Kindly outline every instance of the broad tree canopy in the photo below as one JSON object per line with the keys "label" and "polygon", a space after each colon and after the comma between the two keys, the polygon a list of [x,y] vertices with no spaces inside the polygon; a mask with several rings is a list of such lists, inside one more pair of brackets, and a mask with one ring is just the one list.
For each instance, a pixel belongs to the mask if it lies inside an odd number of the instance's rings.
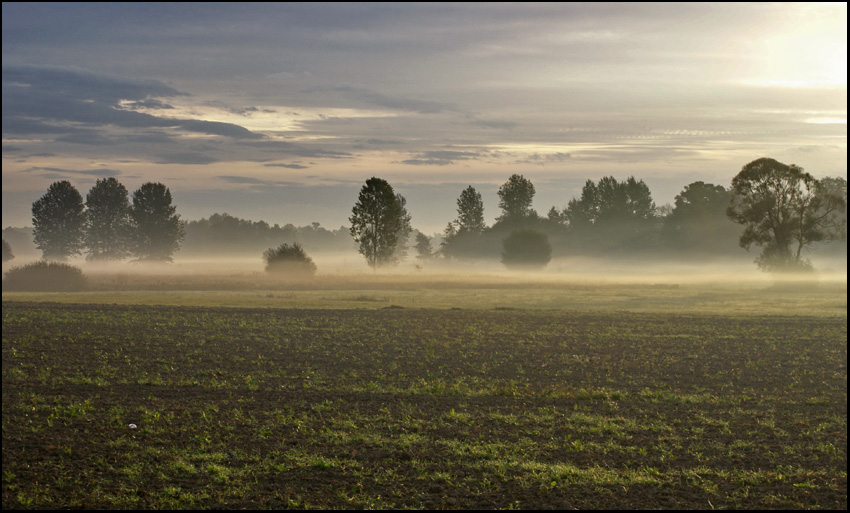
{"label": "broad tree canopy", "polygon": [[753,245],[763,247],[762,252],[756,260],[757,265],[766,271],[802,270],[810,268],[812,264],[803,258],[803,250],[813,243],[838,239],[846,236],[846,226],[841,223],[841,214],[846,210],[846,200],[830,191],[810,174],[794,164],[787,165],[770,158],[761,158],[745,165],[732,181],[733,202],[726,212],[732,220],[743,225],[744,229],[739,241],[741,246],[748,249]]}

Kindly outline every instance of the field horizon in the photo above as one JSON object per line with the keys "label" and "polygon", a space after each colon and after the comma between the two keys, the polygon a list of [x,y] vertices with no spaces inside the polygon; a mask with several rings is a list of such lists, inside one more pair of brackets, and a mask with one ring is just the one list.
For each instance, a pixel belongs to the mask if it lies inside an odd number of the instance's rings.
{"label": "field horizon", "polygon": [[320,273],[310,281],[275,278],[255,269],[186,268],[176,265],[161,267],[86,267],[88,289],[80,292],[3,292],[3,509],[78,508],[539,509],[715,509],[846,509],[846,271],[780,278],[756,272],[700,274],[659,266],[644,274],[512,273],[484,268],[451,273],[437,269]]}

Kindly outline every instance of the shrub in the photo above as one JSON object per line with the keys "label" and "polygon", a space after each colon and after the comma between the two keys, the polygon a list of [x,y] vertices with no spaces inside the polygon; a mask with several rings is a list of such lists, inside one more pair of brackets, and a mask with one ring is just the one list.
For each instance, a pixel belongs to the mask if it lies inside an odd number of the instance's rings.
{"label": "shrub", "polygon": [[266,272],[277,274],[284,274],[296,277],[311,277],[315,275],[317,267],[301,246],[297,243],[290,244],[284,243],[275,249],[269,248],[263,255],[266,266]]}
{"label": "shrub", "polygon": [[551,247],[546,234],[534,230],[520,229],[512,232],[503,242],[502,263],[510,268],[544,268],[551,259]]}
{"label": "shrub", "polygon": [[23,266],[15,267],[6,272],[3,282],[3,289],[11,291],[31,291],[42,292],[55,291],[62,292],[79,291],[86,288],[87,281],[81,269],[68,264],[41,260]]}

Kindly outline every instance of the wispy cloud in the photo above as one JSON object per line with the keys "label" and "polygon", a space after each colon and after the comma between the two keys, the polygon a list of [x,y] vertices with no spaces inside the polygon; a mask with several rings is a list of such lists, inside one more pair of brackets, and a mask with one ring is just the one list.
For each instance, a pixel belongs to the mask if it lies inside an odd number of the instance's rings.
{"label": "wispy cloud", "polygon": [[35,173],[41,176],[53,178],[66,178],[69,176],[83,176],[100,177],[104,178],[109,177],[116,177],[122,175],[122,172],[118,170],[105,168],[80,170],[60,168],[50,167],[31,167],[22,171],[29,173]]}
{"label": "wispy cloud", "polygon": [[291,163],[287,164],[281,163],[268,163],[263,165],[266,167],[279,167],[298,170],[303,169],[308,169],[309,166],[305,166],[297,163]]}
{"label": "wispy cloud", "polygon": [[432,151],[426,151],[414,156],[414,158],[401,161],[403,164],[412,165],[428,165],[445,166],[459,161],[472,160],[477,159],[481,153],[464,151],[442,150],[434,150]]}
{"label": "wispy cloud", "polygon": [[393,110],[410,111],[425,114],[432,114],[447,111],[456,111],[457,107],[444,102],[425,100],[394,95],[389,95],[365,88],[348,86],[339,86],[331,89],[334,91],[343,93],[344,96],[350,99],[363,104],[385,108]]}

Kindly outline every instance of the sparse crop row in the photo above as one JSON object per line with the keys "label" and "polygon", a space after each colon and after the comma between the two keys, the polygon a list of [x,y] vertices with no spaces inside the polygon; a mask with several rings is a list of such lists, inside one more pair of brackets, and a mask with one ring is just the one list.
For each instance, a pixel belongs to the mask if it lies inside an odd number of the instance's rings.
{"label": "sparse crop row", "polygon": [[3,303],[3,507],[235,507],[698,508],[842,508],[846,506],[846,319],[762,317],[736,318],[682,315],[521,311],[395,310],[281,310]]}

